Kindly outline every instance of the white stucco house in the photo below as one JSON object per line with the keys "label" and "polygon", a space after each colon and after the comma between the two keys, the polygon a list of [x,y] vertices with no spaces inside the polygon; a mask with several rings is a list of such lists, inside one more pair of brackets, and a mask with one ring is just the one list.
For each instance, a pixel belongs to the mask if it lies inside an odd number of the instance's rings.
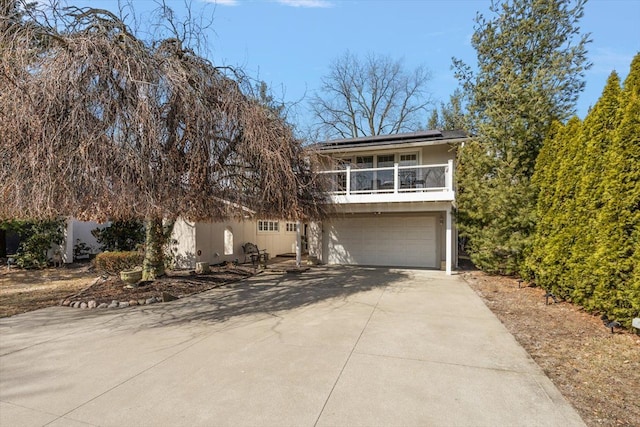
{"label": "white stucco house", "polygon": [[457,149],[468,137],[463,131],[431,131],[336,140],[317,144],[315,148],[324,157],[322,173],[327,174],[330,184],[330,201],[333,205],[332,214],[320,223],[311,224],[308,230],[309,254],[328,264],[413,267],[443,269],[449,274],[457,265],[457,233],[452,211],[455,205],[454,164]]}
{"label": "white stucco house", "polygon": [[[170,249],[177,268],[194,268],[197,261],[215,264],[226,261],[246,261],[242,245],[250,241],[266,251],[272,256],[305,252],[325,264],[411,267],[441,269],[450,274],[457,265],[457,232],[452,211],[455,205],[454,164],[457,149],[468,137],[463,131],[431,131],[337,140],[315,144],[314,148],[320,155],[322,169],[319,173],[325,174],[330,187],[328,197],[330,215],[321,222],[302,224],[298,228],[295,222],[266,218],[257,218],[248,212],[244,220],[211,223],[191,222],[181,219],[175,222]],[[298,237],[301,243],[299,252],[297,248]]]}
{"label": "white stucco house", "polygon": [[197,262],[205,262],[212,264],[237,261],[243,263],[247,259],[242,246],[247,243],[253,243],[261,250],[266,250],[271,258],[277,255],[296,253],[297,231],[297,226],[295,222],[247,216],[244,220],[230,221],[214,223],[198,222],[193,222],[180,218],[174,223],[169,250],[176,268],[194,268]]}

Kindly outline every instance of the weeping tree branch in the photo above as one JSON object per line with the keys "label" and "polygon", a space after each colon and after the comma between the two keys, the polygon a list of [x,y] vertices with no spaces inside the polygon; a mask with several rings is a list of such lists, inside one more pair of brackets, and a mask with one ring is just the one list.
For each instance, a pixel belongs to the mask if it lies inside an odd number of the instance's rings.
{"label": "weeping tree branch", "polygon": [[154,221],[181,216],[191,220],[219,221],[233,217],[241,217],[245,207],[267,217],[293,219],[316,218],[323,214],[320,180],[313,174],[312,158],[293,136],[290,126],[278,115],[249,95],[240,71],[215,66],[183,45],[182,39],[172,38],[146,43],[136,37],[117,16],[105,10],[71,8],[62,13],[66,26],[57,29],[44,25],[24,25],[18,22],[3,26],[0,36],[0,194],[4,202],[0,205],[0,219],[21,218],[49,218],[63,216],[97,220],[143,218]]}

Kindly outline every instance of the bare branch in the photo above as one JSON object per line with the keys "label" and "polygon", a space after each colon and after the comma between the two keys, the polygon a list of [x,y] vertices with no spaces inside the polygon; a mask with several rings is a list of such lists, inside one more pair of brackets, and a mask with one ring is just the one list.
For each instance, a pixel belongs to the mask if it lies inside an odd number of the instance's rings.
{"label": "bare branch", "polygon": [[331,64],[329,74],[323,78],[320,90],[312,99],[310,103],[311,110],[317,120],[316,126],[318,130],[324,131],[326,138],[339,137],[343,138],[403,132],[419,129],[423,121],[423,116],[431,102],[426,87],[431,75],[422,65],[410,73],[405,70],[401,60],[393,60],[389,57],[370,54],[362,61],[348,51]]}

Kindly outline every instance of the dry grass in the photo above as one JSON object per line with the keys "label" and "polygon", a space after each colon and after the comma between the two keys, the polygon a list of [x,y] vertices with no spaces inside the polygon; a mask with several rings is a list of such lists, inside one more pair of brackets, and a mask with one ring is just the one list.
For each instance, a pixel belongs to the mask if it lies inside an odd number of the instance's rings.
{"label": "dry grass", "polygon": [[88,286],[97,278],[97,274],[89,269],[87,265],[54,269],[32,270],[9,269],[5,267],[0,267],[0,317],[5,317],[59,304],[67,296],[73,294]]}
{"label": "dry grass", "polygon": [[605,328],[599,318],[584,312],[577,307],[565,302],[545,304],[545,293],[542,289],[526,287],[519,288],[516,279],[489,276],[476,270],[463,274],[466,280],[550,378],[581,415],[588,426],[640,426],[640,336],[626,331],[618,330],[613,334]]}

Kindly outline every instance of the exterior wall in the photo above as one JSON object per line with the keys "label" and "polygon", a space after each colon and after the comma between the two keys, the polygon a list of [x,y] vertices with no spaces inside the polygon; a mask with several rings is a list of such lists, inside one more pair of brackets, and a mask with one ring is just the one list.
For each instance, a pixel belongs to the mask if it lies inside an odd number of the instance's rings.
{"label": "exterior wall", "polygon": [[[172,235],[172,244],[170,249],[175,260],[177,268],[195,268],[196,262],[207,262],[211,264],[237,261],[241,263],[245,262],[245,256],[242,246],[249,242],[256,244],[260,250],[265,249],[272,258],[278,254],[295,252],[296,232],[286,232],[286,221],[279,221],[279,232],[258,232],[257,227],[257,221],[253,220],[219,222],[221,223],[192,223],[179,219],[175,223]],[[225,255],[225,230],[227,230],[227,236],[232,235],[232,242],[233,253]]]}
{"label": "exterior wall", "polygon": [[[248,242],[255,242],[255,222],[251,221],[230,221],[219,223],[198,223],[196,226],[196,255],[195,260],[199,262],[207,262],[211,264],[215,264],[223,262],[244,262],[244,252],[241,246]],[[225,229],[232,237],[232,254],[225,254]]]}
{"label": "exterior wall", "polygon": [[174,260],[174,264],[176,268],[195,268],[196,256],[196,224],[179,218],[175,221],[170,239],[169,250]]}
{"label": "exterior wall", "polygon": [[423,147],[420,151],[420,160],[421,164],[436,164],[447,163],[448,160],[455,159],[455,152],[450,145],[436,145],[432,146]]}
{"label": "exterior wall", "polygon": [[[371,147],[356,151],[349,151],[332,153],[331,156],[335,158],[346,158],[365,155],[386,155],[402,153],[418,153],[418,163],[422,165],[437,164],[445,164],[449,160],[455,159],[455,148],[448,144],[439,144],[430,146],[416,147],[407,147],[397,146],[385,149],[378,149]],[[326,161],[321,163],[325,169],[330,169],[330,161]]]}
{"label": "exterior wall", "polygon": [[279,221],[279,232],[265,232],[257,231],[257,223],[253,223],[256,228],[256,240],[255,242],[260,249],[266,249],[269,254],[272,257],[279,254],[292,253],[296,252],[296,231],[286,231],[286,221]]}
{"label": "exterior wall", "polygon": [[[90,232],[96,228],[103,228],[109,225],[110,223],[101,224],[93,221],[79,221],[72,218],[67,220],[64,241],[60,248],[61,255],[64,263],[72,263],[74,260],[74,246],[79,243],[85,243],[90,249],[90,254],[95,254],[100,252],[100,246],[95,238]],[[49,254],[50,258],[53,257],[53,252],[58,249],[52,249]]]}
{"label": "exterior wall", "polygon": [[[446,262],[447,248],[447,217],[452,208],[452,201],[387,202],[383,201],[368,203],[337,203],[333,205],[335,215],[340,216],[353,214],[390,213],[421,213],[427,216],[436,216],[436,253],[440,260],[438,268]],[[341,154],[335,154],[336,157],[353,157],[361,155],[397,154],[402,153],[419,153],[418,164],[443,164],[455,159],[455,150],[448,144],[430,146],[405,148],[395,147],[391,149],[379,150],[372,149],[365,151],[352,152]],[[326,261],[328,254],[323,253],[322,224],[314,224],[309,237],[309,254],[315,256],[319,259]],[[452,221],[451,226],[453,243],[451,249],[453,267],[457,266],[457,229]]]}

